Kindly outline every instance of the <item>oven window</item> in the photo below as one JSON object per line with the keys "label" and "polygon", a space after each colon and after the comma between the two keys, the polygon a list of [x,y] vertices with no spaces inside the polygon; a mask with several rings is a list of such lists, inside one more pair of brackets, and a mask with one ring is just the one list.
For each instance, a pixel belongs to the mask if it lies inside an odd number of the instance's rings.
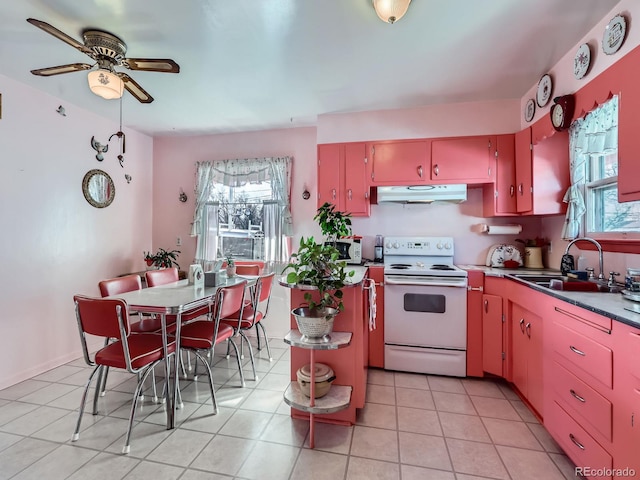
{"label": "oven window", "polygon": [[446,298],[444,295],[436,294],[420,294],[408,293],[404,295],[404,310],[413,312],[436,313],[445,313],[446,302]]}

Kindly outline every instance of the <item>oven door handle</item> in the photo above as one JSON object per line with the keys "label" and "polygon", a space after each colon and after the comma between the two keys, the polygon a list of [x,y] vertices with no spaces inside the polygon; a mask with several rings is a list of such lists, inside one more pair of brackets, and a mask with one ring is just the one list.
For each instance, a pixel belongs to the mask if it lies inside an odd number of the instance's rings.
{"label": "oven door handle", "polygon": [[[444,277],[441,279],[423,279],[421,280],[415,277],[407,276],[386,276],[384,281],[386,285],[398,285],[421,286],[459,287],[458,288],[467,286],[467,278],[462,278]],[[451,278],[451,280],[447,279]]]}

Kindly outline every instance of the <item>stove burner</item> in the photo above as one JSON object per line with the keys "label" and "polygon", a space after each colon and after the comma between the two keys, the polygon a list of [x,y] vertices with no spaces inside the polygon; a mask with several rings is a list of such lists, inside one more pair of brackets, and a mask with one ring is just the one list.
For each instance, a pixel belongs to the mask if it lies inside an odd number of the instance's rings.
{"label": "stove burner", "polygon": [[392,269],[408,269],[412,266],[409,264],[391,264],[390,267]]}
{"label": "stove burner", "polygon": [[451,271],[455,270],[452,266],[443,264],[435,264],[430,267],[433,270],[438,270]]}

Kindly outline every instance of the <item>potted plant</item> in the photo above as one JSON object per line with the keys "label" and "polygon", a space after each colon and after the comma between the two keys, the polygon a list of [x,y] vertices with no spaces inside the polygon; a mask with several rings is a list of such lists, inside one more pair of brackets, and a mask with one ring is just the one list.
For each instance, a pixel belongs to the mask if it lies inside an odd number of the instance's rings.
{"label": "potted plant", "polygon": [[321,229],[323,235],[325,235],[327,241],[335,243],[340,237],[348,236],[352,233],[351,226],[351,214],[337,210],[335,206],[327,202],[325,202],[322,206],[318,208],[317,212],[314,218],[318,223]]}
{"label": "potted plant", "polygon": [[232,256],[227,256],[226,259],[227,266],[226,267],[226,273],[228,278],[234,277],[236,273],[236,267],[235,262]]}
{"label": "potted plant", "polygon": [[157,268],[168,268],[174,266],[176,266],[179,270],[180,266],[177,262],[177,257],[180,252],[179,250],[174,250],[168,251],[160,247],[157,252],[153,255],[148,252],[144,252],[144,259],[148,266],[154,266]]}
{"label": "potted plant", "polygon": [[[309,291],[305,292],[304,297],[306,304],[292,310],[300,331],[305,338],[321,338],[332,332],[334,317],[345,308],[342,302],[343,293],[341,289],[345,286],[347,278],[354,275],[354,271],[346,272],[346,262],[339,260],[339,252],[332,244],[317,243],[313,237],[304,238],[300,240],[298,251],[291,255],[291,260],[282,273],[288,272],[286,278],[287,283],[297,285],[301,288]],[[317,298],[312,294],[311,290],[317,290]]]}

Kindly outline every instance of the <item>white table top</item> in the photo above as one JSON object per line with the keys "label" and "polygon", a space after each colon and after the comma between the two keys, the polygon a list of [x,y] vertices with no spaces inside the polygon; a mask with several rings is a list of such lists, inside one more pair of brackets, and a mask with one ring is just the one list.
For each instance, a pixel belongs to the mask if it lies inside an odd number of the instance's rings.
{"label": "white table top", "polygon": [[219,288],[234,285],[246,280],[251,284],[255,282],[256,276],[237,276],[227,279],[214,287],[197,287],[188,284],[187,279],[163,285],[119,294],[107,297],[125,300],[132,311],[139,311],[149,313],[177,314],[206,304]]}

